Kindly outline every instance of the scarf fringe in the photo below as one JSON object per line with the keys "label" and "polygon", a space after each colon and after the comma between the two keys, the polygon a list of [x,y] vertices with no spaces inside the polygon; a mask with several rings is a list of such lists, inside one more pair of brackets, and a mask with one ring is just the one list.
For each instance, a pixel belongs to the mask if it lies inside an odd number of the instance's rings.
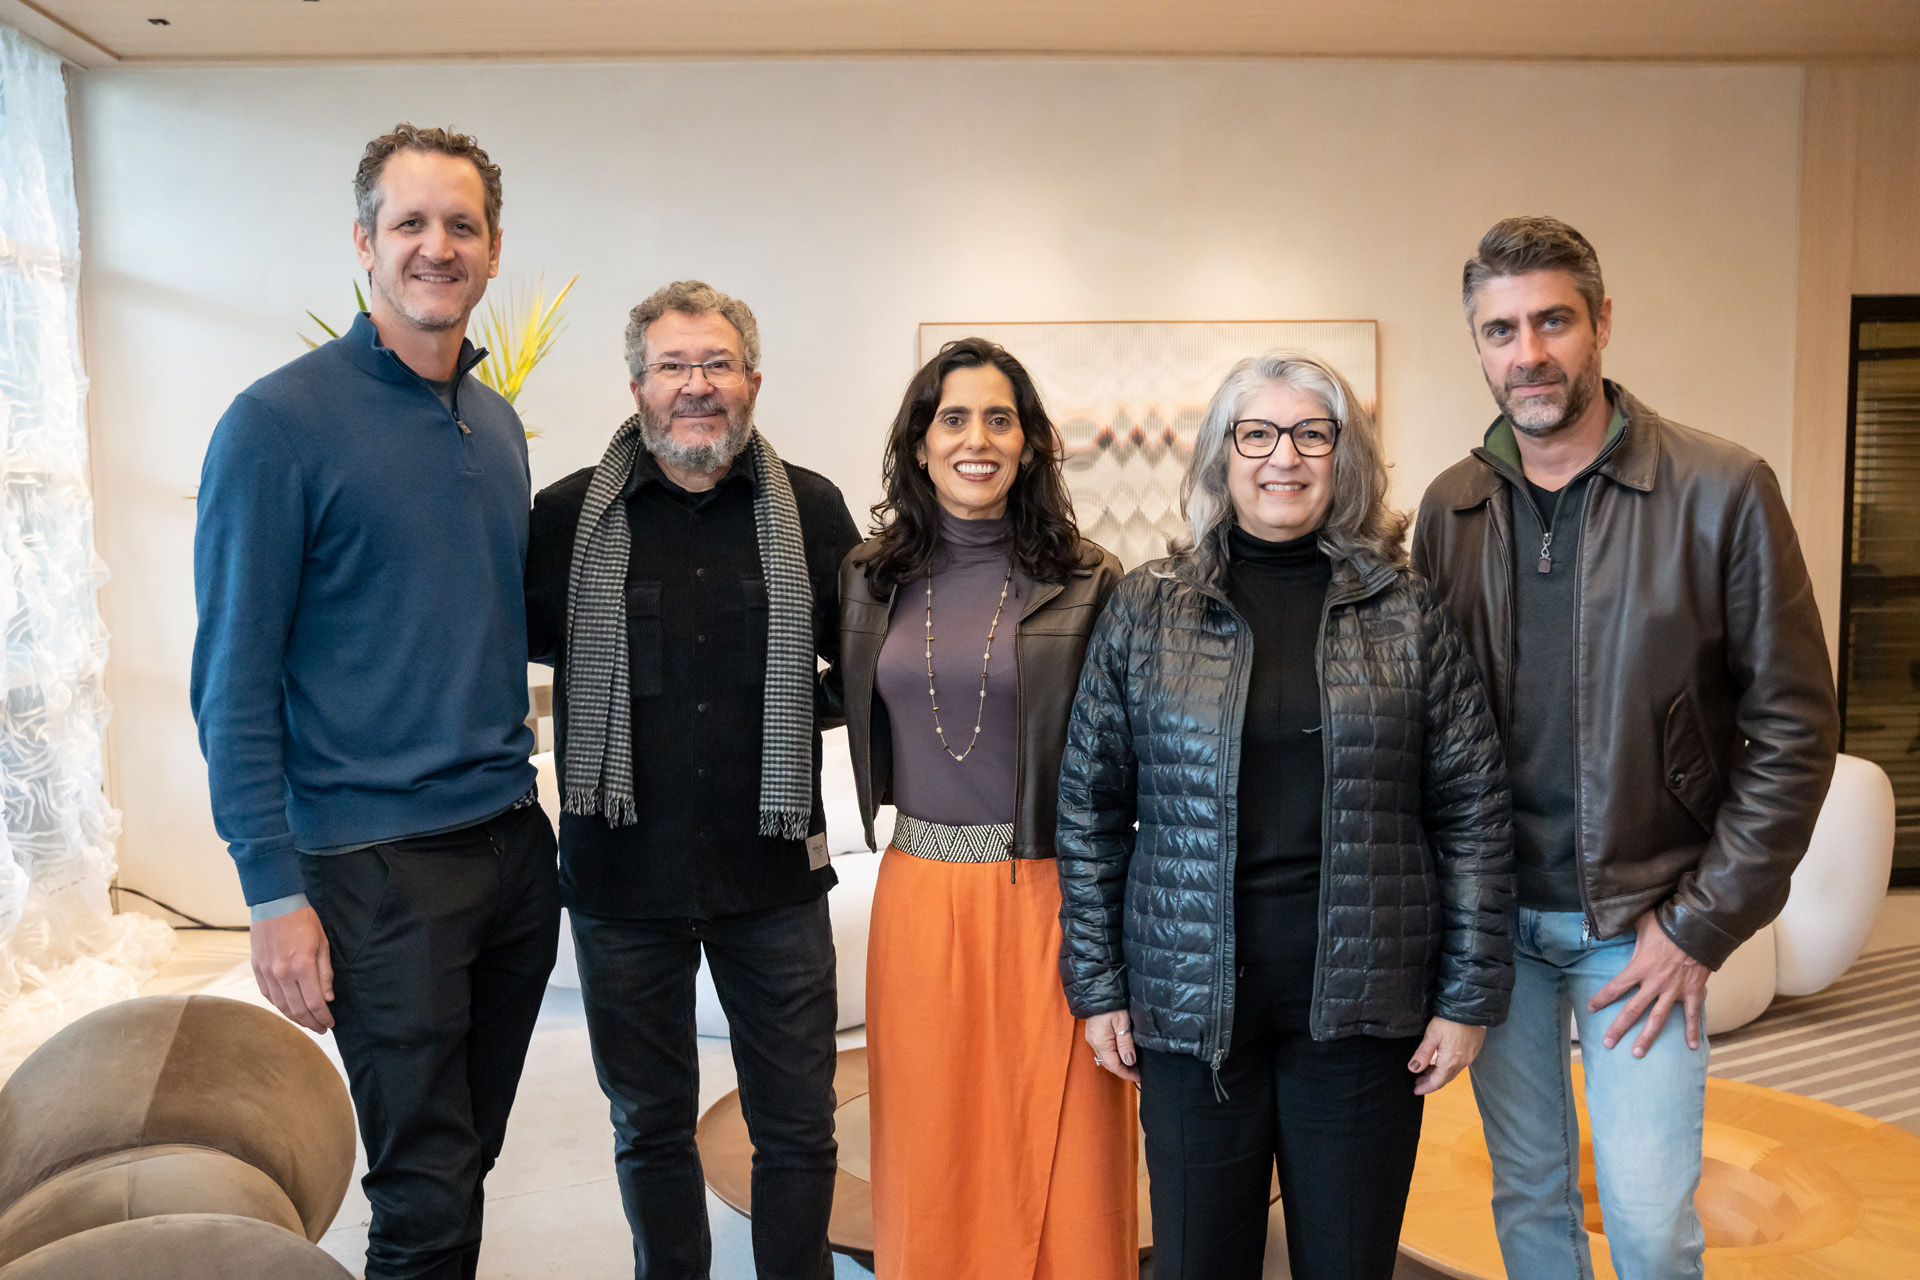
{"label": "scarf fringe", "polygon": [[811,814],[769,809],[761,809],[759,816],[759,835],[792,840],[804,840],[809,834],[807,829],[810,824]]}
{"label": "scarf fringe", "polygon": [[603,816],[610,826],[618,827],[638,825],[637,803],[631,798],[608,798],[603,802],[597,789],[570,789],[566,793],[562,807],[562,813],[580,816]]}

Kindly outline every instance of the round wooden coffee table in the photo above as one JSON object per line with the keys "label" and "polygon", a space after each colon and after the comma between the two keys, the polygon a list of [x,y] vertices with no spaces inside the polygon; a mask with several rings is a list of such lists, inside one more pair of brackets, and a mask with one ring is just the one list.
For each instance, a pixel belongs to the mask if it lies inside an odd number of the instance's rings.
{"label": "round wooden coffee table", "polygon": [[[838,1163],[829,1235],[831,1249],[872,1265],[873,1227],[869,1161],[870,1143],[866,1049],[860,1046],[838,1053],[835,1078]],[[707,1185],[719,1199],[745,1216],[751,1216],[751,1144],[736,1090],[719,1099],[702,1117],[697,1128],[697,1140]],[[1136,1188],[1141,1257],[1151,1256],[1152,1244],[1148,1182],[1143,1156]],[[1277,1180],[1269,1193],[1277,1200]]]}
{"label": "round wooden coffee table", "polygon": [[[1695,1200],[1706,1232],[1705,1272],[1709,1280],[1878,1280],[1920,1273],[1920,1136],[1830,1104],[1749,1084],[1710,1078],[1707,1086],[1702,1181]],[[1401,1251],[1449,1276],[1477,1280],[1505,1280],[1491,1213],[1491,1166],[1470,1084],[1464,1076],[1428,1099],[1417,1165],[1401,1240]],[[1613,1278],[1595,1185],[1591,1141],[1583,1139],[1581,1179],[1589,1238],[1598,1280]],[[1574,1093],[1584,1099],[1584,1076],[1574,1067]],[[1583,1099],[1578,1106],[1582,1134],[1590,1132]]]}

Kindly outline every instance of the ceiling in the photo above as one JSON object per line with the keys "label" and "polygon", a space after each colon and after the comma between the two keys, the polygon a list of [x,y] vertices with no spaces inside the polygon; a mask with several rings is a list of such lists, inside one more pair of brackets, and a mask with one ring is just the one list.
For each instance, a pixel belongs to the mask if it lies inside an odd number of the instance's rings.
{"label": "ceiling", "polygon": [[1913,58],[1920,55],[1920,0],[974,0],[966,4],[925,0],[358,0],[0,0],[0,17],[83,66],[245,64],[486,59],[509,60],[918,55],[1377,57],[1703,61]]}

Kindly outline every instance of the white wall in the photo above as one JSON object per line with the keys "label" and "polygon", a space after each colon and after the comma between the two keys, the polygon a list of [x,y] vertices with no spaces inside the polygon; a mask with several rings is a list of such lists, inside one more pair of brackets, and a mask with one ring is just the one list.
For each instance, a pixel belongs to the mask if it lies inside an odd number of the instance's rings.
{"label": "white wall", "polygon": [[1747,442],[1786,475],[1790,454],[1800,73],[1792,69],[1335,63],[908,60],[85,72],[76,82],[99,543],[114,576],[103,597],[113,636],[112,798],[124,809],[123,880],[189,909],[238,919],[241,900],[212,825],[186,693],[193,623],[190,495],[213,423],[238,389],[298,353],[306,308],[341,319],[350,313],[350,176],[363,142],[401,118],[473,131],[505,169],[503,282],[580,273],[567,334],[524,392],[536,485],[592,463],[629,407],[619,355],[624,311],[658,283],[696,275],[749,301],[763,325],[766,377],[759,418],[786,457],[833,476],[860,518],[877,495],[878,445],[912,365],[916,324],[923,320],[1377,318],[1381,323],[1382,411],[1401,504],[1475,441],[1492,413],[1457,306],[1458,270],[1487,224],[1514,212],[1552,212],[1583,228],[1599,249],[1616,302],[1608,371],[1669,415]]}

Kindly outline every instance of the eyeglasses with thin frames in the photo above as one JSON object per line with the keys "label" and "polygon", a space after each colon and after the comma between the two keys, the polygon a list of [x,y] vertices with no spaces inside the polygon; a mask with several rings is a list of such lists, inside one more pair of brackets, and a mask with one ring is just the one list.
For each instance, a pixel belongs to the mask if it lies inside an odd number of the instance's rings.
{"label": "eyeglasses with thin frames", "polygon": [[660,378],[667,385],[682,385],[690,383],[695,370],[701,371],[710,385],[716,387],[729,387],[741,385],[745,381],[747,370],[744,360],[729,358],[718,358],[703,362],[663,361],[646,364],[642,367],[649,376]]}
{"label": "eyeglasses with thin frames", "polygon": [[1265,459],[1274,453],[1282,436],[1290,437],[1295,453],[1302,457],[1319,457],[1329,455],[1334,449],[1341,426],[1340,421],[1329,418],[1307,418],[1286,427],[1264,419],[1244,419],[1231,422],[1230,429],[1236,451],[1250,459]]}

